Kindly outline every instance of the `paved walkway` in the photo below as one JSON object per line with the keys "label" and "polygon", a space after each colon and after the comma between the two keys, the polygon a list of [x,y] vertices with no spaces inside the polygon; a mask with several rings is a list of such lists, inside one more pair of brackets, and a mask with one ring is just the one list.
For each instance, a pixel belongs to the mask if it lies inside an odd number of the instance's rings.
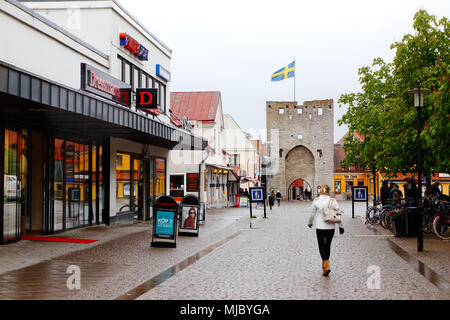
{"label": "paved walkway", "polygon": [[[0,276],[0,299],[115,299],[134,292],[133,298],[144,299],[243,299],[247,300],[262,299],[450,299],[449,295],[428,280],[390,248],[389,241],[393,239],[390,234],[377,235],[366,227],[362,218],[351,219],[351,203],[344,201],[339,203],[346,213],[344,223],[346,232],[343,236],[337,234],[333,242],[331,264],[333,270],[329,279],[321,277],[321,262],[314,231],[306,227],[310,203],[284,203],[268,213],[268,219],[262,219],[262,210],[253,210],[258,219],[250,219],[247,207],[208,211],[207,224],[200,229],[200,238],[179,237],[177,248],[150,248],[151,230],[150,225],[132,226],[110,229],[106,227],[98,233],[84,229],[76,231],[82,237],[87,237],[85,232],[91,232],[90,238],[103,238],[99,243],[90,245],[54,244],[24,241],[11,245],[15,250],[0,248],[2,261],[9,261],[7,267],[1,266],[7,272]],[[450,257],[449,242],[439,242],[439,247],[448,249],[441,251],[438,263],[430,255],[437,255],[432,248],[417,258],[427,260],[427,265],[439,275],[448,274]],[[69,265],[78,265],[81,270],[81,290],[67,290],[66,281],[69,276],[66,272]],[[28,266],[26,255],[32,249],[45,251],[51,249],[53,245],[56,249],[53,255],[47,252],[39,264]],[[374,279],[374,270],[380,272],[380,287],[369,289],[367,285],[368,278]],[[29,258],[35,263],[39,261],[37,252]],[[364,207],[357,208],[357,215],[364,215]],[[402,246],[414,256],[407,244]],[[16,258],[21,256],[20,263],[13,262]],[[377,281],[368,283],[376,286]],[[20,265],[26,268],[16,270]]]}

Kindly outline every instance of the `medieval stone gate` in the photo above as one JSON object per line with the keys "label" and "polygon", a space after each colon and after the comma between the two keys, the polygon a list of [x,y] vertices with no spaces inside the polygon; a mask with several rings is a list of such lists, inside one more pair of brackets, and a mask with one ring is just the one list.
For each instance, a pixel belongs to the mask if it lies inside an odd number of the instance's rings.
{"label": "medieval stone gate", "polygon": [[287,194],[290,186],[296,179],[302,179],[310,185],[314,196],[318,193],[317,187],[323,184],[328,184],[333,192],[334,144],[333,138],[334,128],[334,112],[333,100],[322,100],[306,101],[300,106],[296,102],[266,101],[267,137],[267,141],[270,147],[270,162],[267,169],[267,184],[268,190],[280,190],[283,199],[287,199]]}

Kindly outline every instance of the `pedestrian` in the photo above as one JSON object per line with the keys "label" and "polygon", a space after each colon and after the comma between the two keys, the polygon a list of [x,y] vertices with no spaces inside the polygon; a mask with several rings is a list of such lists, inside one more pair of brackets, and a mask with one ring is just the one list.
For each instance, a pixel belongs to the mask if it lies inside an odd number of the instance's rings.
{"label": "pedestrian", "polygon": [[270,210],[272,210],[273,205],[274,207],[275,198],[275,194],[273,190],[272,190],[270,195],[269,196],[269,202]]}
{"label": "pedestrian", "polygon": [[[314,200],[311,207],[311,213],[308,226],[310,229],[315,224],[319,250],[322,260],[322,275],[327,277],[331,272],[329,259],[330,257],[331,245],[335,230],[335,223],[329,223],[324,221],[324,209],[329,208],[339,210],[338,202],[335,199],[330,197],[330,187],[326,184],[321,186],[320,195],[316,198]],[[339,225],[339,231],[341,235],[345,233],[343,228],[342,219]]]}
{"label": "pedestrian", "polygon": [[277,190],[276,196],[278,207],[280,206],[282,196],[280,190]]}
{"label": "pedestrian", "polygon": [[381,191],[380,189],[381,197],[381,201],[383,206],[385,206],[387,203],[388,198],[389,200],[389,192],[388,181],[386,180],[384,180],[382,184]]}
{"label": "pedestrian", "polygon": [[440,183],[438,181],[434,182],[431,186],[431,192],[432,196],[438,197],[439,198],[442,194],[440,188],[439,189]]}

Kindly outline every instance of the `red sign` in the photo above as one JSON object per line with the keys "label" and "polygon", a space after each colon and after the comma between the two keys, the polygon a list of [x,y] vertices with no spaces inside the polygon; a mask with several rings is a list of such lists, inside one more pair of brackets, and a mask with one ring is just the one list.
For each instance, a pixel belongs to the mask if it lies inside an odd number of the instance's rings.
{"label": "red sign", "polygon": [[138,59],[146,61],[148,60],[148,50],[137,41],[131,36],[126,33],[120,33],[120,45],[122,46],[129,51],[129,52],[138,57]]}
{"label": "red sign", "polygon": [[131,105],[131,89],[130,85],[118,80],[107,73],[106,73],[87,64],[83,63],[81,65],[81,89],[85,90],[108,99],[110,99],[122,104],[129,106]]}
{"label": "red sign", "polygon": [[188,173],[186,174],[187,186],[187,192],[199,192],[200,190],[200,183],[199,174],[197,173]]}
{"label": "red sign", "polygon": [[136,108],[139,109],[157,109],[157,103],[158,93],[157,89],[151,88],[137,88],[136,91]]}

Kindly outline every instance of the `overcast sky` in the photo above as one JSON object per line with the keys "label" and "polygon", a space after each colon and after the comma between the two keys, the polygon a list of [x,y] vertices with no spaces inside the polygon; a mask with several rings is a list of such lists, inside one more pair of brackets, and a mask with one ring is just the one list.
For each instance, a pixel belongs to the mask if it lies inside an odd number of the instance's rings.
{"label": "overcast sky", "polygon": [[[266,126],[265,101],[294,101],[294,85],[293,78],[271,83],[271,74],[296,59],[296,100],[300,104],[307,100],[333,99],[335,108],[335,122],[345,113],[345,107],[339,108],[338,100],[341,94],[359,91],[358,68],[371,64],[374,58],[379,57],[390,62],[395,54],[389,47],[393,42],[401,40],[404,34],[411,33],[414,13],[423,8],[440,19],[443,15],[450,19],[450,0],[424,0],[332,1],[318,0],[310,1],[262,0],[256,1],[238,0],[216,1],[176,0],[153,1],[131,0],[119,0],[123,6],[173,51],[171,70],[172,76],[171,91],[205,91],[216,90],[222,93],[223,112],[231,114],[244,130],[264,130]],[[345,134],[346,130],[335,123],[334,136],[335,143]]]}

